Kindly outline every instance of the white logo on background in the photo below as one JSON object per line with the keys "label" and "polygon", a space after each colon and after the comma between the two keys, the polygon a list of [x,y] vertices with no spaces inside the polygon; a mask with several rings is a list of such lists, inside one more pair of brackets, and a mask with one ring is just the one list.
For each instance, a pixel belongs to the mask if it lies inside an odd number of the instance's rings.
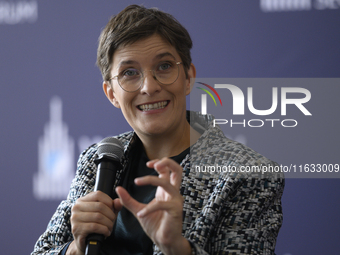
{"label": "white logo on background", "polygon": [[298,11],[309,11],[313,10],[313,8],[317,10],[324,10],[328,9],[332,10],[340,8],[340,0],[260,0],[260,7],[263,12],[275,12]]}
{"label": "white logo on background", "polygon": [[[311,95],[310,91],[304,88],[296,87],[281,87],[281,116],[286,116],[287,115],[286,111],[287,105],[294,105],[306,116],[311,116],[312,114],[307,110],[303,104],[307,103],[311,99]],[[264,119],[266,120],[258,119],[242,120],[215,118],[213,121],[213,126],[219,125],[230,124],[230,128],[238,125],[252,127],[262,127],[266,125],[271,125],[273,128],[276,124],[280,123],[282,127],[296,127],[298,124],[297,120],[293,119]],[[227,89],[231,92],[233,105],[232,109],[233,115],[245,115],[244,104],[245,106],[245,97],[241,89],[234,85],[230,84],[215,84],[213,88],[222,89]],[[271,97],[272,104],[269,109],[261,110],[255,108],[253,102],[253,87],[247,87],[247,101],[248,109],[253,115],[264,116],[273,114],[276,110],[278,106],[278,87],[272,87],[272,99]],[[202,115],[207,114],[207,102],[206,97],[201,96],[201,103]],[[302,94],[305,96],[301,98],[288,98],[286,94]],[[264,101],[264,97],[260,100]],[[210,92],[204,90],[208,93]]]}
{"label": "white logo on background", "polygon": [[32,23],[36,22],[36,21],[38,17],[38,5],[37,1],[27,1],[11,2],[1,1],[0,4],[0,24],[6,24],[13,25],[21,23],[26,23],[24,22]]}
{"label": "white logo on background", "polygon": [[[304,88],[294,87],[281,87],[281,115],[286,115],[286,108],[288,104],[292,104],[296,106],[304,115],[313,115],[302,105],[307,102],[311,99],[311,95],[310,91]],[[234,85],[228,84],[215,84],[215,88],[227,89],[231,92],[233,100],[233,115],[245,115],[244,106],[245,98],[243,93],[241,89]],[[247,88],[248,94],[247,102],[249,111],[256,115],[269,115],[275,112],[277,108],[278,104],[278,91],[277,87],[272,87],[272,105],[270,109],[262,110],[255,109],[253,102],[253,90],[252,86]],[[296,99],[286,98],[288,93],[301,93],[305,97]],[[201,114],[206,114],[207,104],[207,100],[202,100],[201,103],[202,105],[202,109],[205,109],[205,112]]]}
{"label": "white logo on background", "polygon": [[50,121],[45,125],[44,134],[39,140],[38,145],[38,173],[34,174],[33,179],[33,192],[35,197],[39,200],[63,199],[67,196],[71,182],[74,176],[74,141],[68,134],[68,127],[62,120],[62,100],[58,97],[52,97],[50,104]]}

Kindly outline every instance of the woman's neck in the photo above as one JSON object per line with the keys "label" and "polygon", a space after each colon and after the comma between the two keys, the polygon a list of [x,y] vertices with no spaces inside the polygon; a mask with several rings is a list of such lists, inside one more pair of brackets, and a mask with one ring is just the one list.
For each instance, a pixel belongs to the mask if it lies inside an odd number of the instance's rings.
{"label": "woman's neck", "polygon": [[192,128],[187,121],[184,128],[178,129],[177,128],[178,132],[170,134],[163,134],[158,136],[152,135],[153,136],[145,135],[141,135],[137,134],[142,142],[147,155],[150,160],[155,159],[160,159],[164,157],[169,157],[176,156],[196,142],[200,136],[198,132]]}

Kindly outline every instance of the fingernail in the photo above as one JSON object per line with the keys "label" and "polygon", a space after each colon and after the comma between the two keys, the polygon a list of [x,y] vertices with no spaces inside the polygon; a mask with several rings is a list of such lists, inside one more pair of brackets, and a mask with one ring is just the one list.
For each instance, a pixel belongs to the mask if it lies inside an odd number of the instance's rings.
{"label": "fingernail", "polygon": [[158,159],[154,159],[149,161],[146,163],[148,164],[154,163],[160,160]]}
{"label": "fingernail", "polygon": [[143,209],[137,213],[138,218],[139,217],[143,217],[145,213],[145,211]]}

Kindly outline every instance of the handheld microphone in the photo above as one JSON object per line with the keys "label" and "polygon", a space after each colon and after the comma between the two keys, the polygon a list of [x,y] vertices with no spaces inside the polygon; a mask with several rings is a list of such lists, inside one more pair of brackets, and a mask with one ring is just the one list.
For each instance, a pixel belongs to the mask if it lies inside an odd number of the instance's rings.
{"label": "handheld microphone", "polygon": [[[116,172],[122,168],[120,161],[124,153],[123,145],[117,138],[109,137],[102,140],[98,145],[98,158],[94,161],[97,165],[97,171],[96,182],[94,190],[95,191],[99,190],[109,195],[114,200],[115,193],[113,189],[115,180]],[[86,239],[86,246],[85,255],[99,255],[102,242],[104,241],[104,236],[100,234],[90,234]]]}

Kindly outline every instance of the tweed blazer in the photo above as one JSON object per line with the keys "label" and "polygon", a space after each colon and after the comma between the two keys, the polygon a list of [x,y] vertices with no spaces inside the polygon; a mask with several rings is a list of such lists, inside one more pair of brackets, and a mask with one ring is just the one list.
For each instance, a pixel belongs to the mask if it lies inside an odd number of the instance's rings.
{"label": "tweed blazer", "polygon": [[[183,211],[183,224],[182,233],[192,246],[193,254],[274,254],[276,239],[282,223],[282,215],[281,198],[284,186],[283,174],[278,170],[278,165],[249,148],[226,137],[218,126],[214,127],[212,123],[212,116],[188,112],[187,117],[190,125],[202,134],[198,141],[191,147],[190,152],[180,164],[183,168],[182,183],[180,191],[184,198]],[[66,245],[73,240],[70,221],[71,209],[77,199],[93,191],[95,183],[97,168],[94,161],[97,157],[97,145],[95,144],[86,149],[79,157],[76,175],[71,185],[67,199],[61,202],[49,223],[46,230],[38,240],[31,255],[43,254],[58,255]],[[125,151],[122,161],[123,166],[127,165],[129,152],[137,138],[135,132],[127,132],[116,137],[124,144]],[[124,175],[125,167],[117,172],[115,186],[120,182]],[[158,247],[154,244],[154,255],[163,254]],[[277,171],[267,171],[273,168]]]}

